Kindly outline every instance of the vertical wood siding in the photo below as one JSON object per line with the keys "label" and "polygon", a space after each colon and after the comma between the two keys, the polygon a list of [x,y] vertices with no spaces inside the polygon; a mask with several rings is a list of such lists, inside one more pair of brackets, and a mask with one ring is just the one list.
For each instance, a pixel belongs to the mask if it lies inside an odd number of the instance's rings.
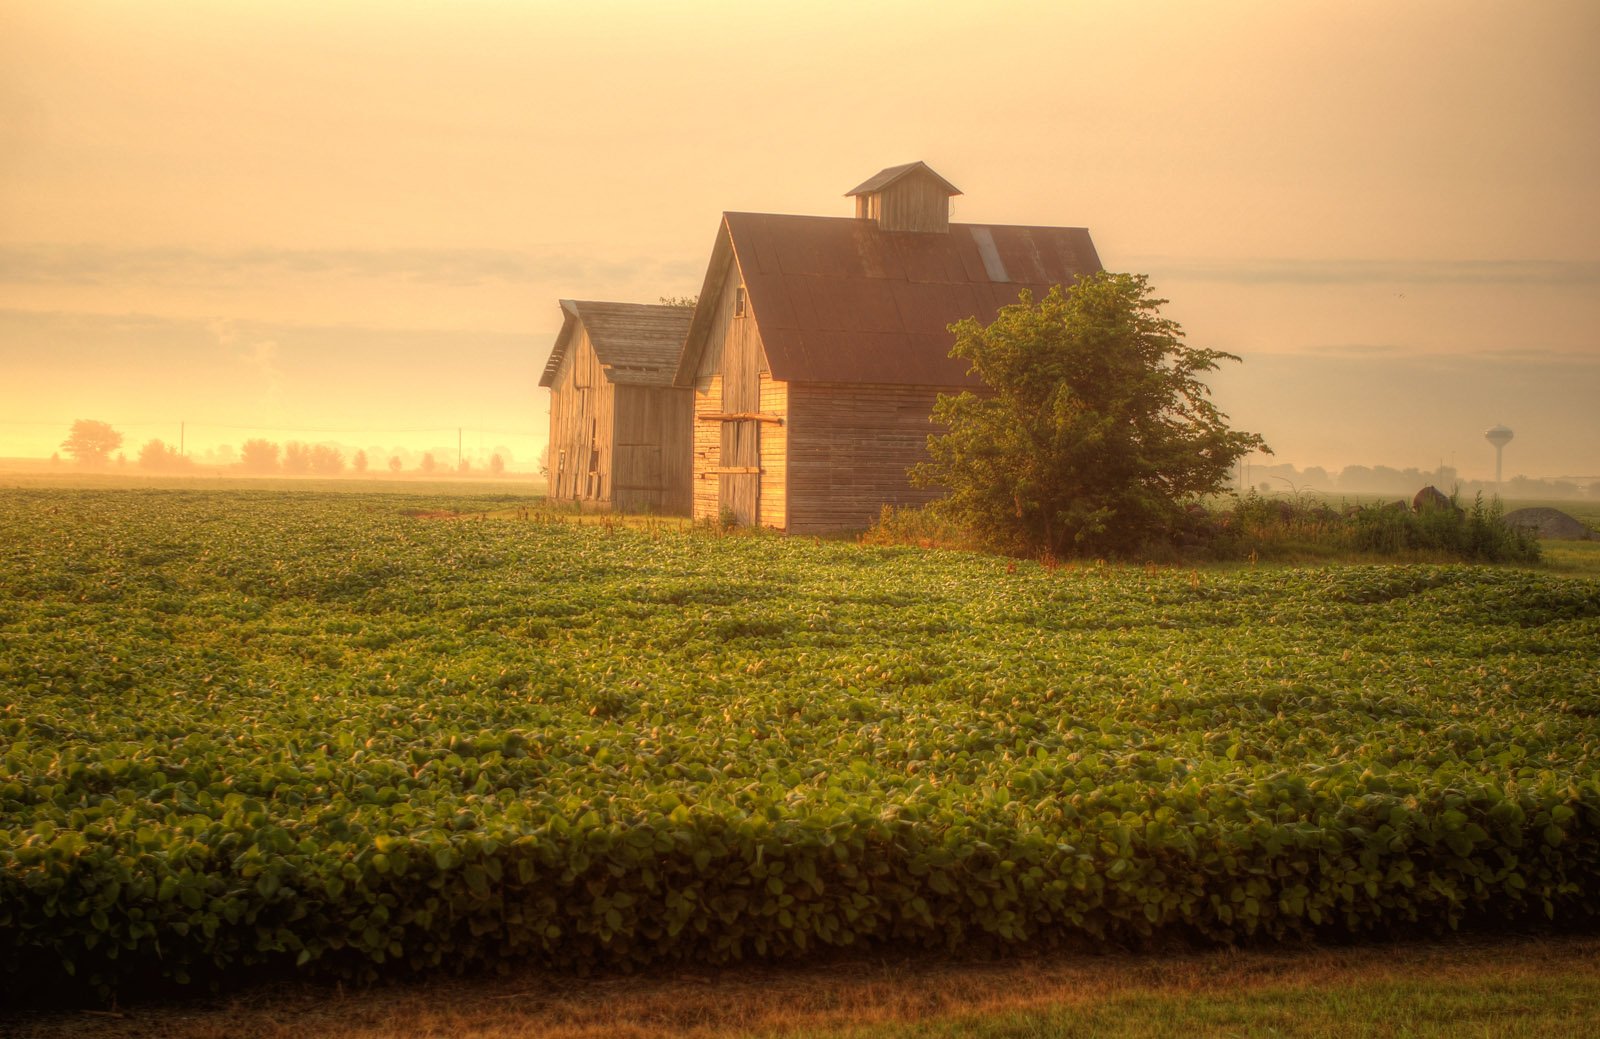
{"label": "vertical wood siding", "polygon": [[866,528],[879,516],[883,505],[921,505],[939,496],[939,490],[911,488],[906,468],[926,459],[926,437],[941,430],[929,420],[939,388],[887,385],[792,384],[788,385],[788,531],[797,533]]}
{"label": "vertical wood siding", "polygon": [[550,468],[550,497],[555,500],[609,503],[611,499],[611,469],[613,434],[614,388],[605,377],[586,331],[577,329],[551,387]]}
{"label": "vertical wood siding", "polygon": [[900,178],[869,199],[867,215],[875,217],[883,230],[927,232],[947,232],[949,228],[949,196],[933,178],[921,173],[916,173]]}
{"label": "vertical wood siding", "polygon": [[666,387],[615,385],[615,441],[612,471],[613,505],[618,511],[686,515],[690,512],[690,467],[693,398],[691,390]]}
{"label": "vertical wood siding", "polygon": [[713,420],[705,416],[767,413],[766,403],[784,400],[780,385],[772,381],[753,310],[747,305],[743,316],[734,313],[742,281],[737,262],[731,265],[718,294],[696,377],[695,403],[693,515],[698,519],[718,519],[726,507],[739,524],[783,527],[785,523],[786,477],[784,431],[779,424],[748,419]]}

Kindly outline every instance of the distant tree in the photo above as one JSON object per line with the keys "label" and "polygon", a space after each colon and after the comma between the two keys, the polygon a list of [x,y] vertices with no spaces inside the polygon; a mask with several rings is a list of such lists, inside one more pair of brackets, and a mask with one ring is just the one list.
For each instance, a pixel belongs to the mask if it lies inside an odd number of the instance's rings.
{"label": "distant tree", "polygon": [[391,473],[398,473],[402,470],[403,463],[398,455],[392,455],[388,461],[388,467]]}
{"label": "distant tree", "polygon": [[295,441],[289,441],[284,445],[283,456],[283,468],[286,473],[293,475],[303,475],[310,472],[312,464],[312,454],[311,447],[307,444]]}
{"label": "distant tree", "polygon": [[68,436],[60,445],[63,451],[72,456],[77,464],[84,466],[104,466],[111,453],[123,444],[123,435],[104,422],[96,420],[80,420],[74,422]]}
{"label": "distant tree", "polygon": [[1341,488],[1349,490],[1369,490],[1375,488],[1374,474],[1371,468],[1360,465],[1348,465],[1341,470],[1338,478],[1338,482]]}
{"label": "distant tree", "polygon": [[464,475],[470,473],[472,467],[470,459],[463,456],[458,462],[457,469],[458,473]]}
{"label": "distant tree", "polygon": [[950,495],[938,505],[954,520],[995,545],[1061,555],[1131,554],[1172,537],[1186,524],[1186,506],[1225,487],[1237,459],[1265,446],[1260,436],[1231,430],[1198,376],[1234,355],[1185,345],[1181,326],[1158,313],[1164,301],[1153,297],[1143,275],[1103,273],[1079,279],[1069,290],[1057,285],[1037,304],[1026,292],[987,326],[969,318],[951,326],[956,338],[950,356],[964,359],[989,392],[938,396],[932,418],[948,431],[928,438],[929,460],[910,470],[914,485],[947,488]]}
{"label": "distant tree", "polygon": [[359,474],[366,474],[369,464],[368,456],[366,450],[358,450],[353,458],[352,465],[355,471]]}
{"label": "distant tree", "polygon": [[116,466],[124,469],[129,462],[125,453],[119,451],[115,459]]}
{"label": "distant tree", "polygon": [[157,438],[147,442],[141,447],[138,457],[138,466],[153,471],[171,471],[182,467],[188,462],[175,449]]}
{"label": "distant tree", "polygon": [[264,439],[249,439],[241,446],[241,464],[246,472],[261,474],[272,473],[278,471],[280,449],[278,444]]}
{"label": "distant tree", "polygon": [[660,305],[692,309],[698,306],[698,295],[694,296],[662,296],[657,298]]}
{"label": "distant tree", "polygon": [[496,476],[502,475],[505,470],[505,463],[502,457],[499,453],[494,453],[491,458],[489,464],[489,469],[492,474]]}
{"label": "distant tree", "polygon": [[50,461],[52,466],[56,467],[60,466],[62,460],[59,452],[56,452],[51,455]]}
{"label": "distant tree", "polygon": [[421,472],[431,474],[435,471],[437,464],[433,454],[429,451],[423,455],[420,465]]}
{"label": "distant tree", "polygon": [[338,448],[324,444],[314,445],[310,450],[310,467],[312,471],[320,475],[329,476],[337,476],[343,473],[345,465],[343,454]]}

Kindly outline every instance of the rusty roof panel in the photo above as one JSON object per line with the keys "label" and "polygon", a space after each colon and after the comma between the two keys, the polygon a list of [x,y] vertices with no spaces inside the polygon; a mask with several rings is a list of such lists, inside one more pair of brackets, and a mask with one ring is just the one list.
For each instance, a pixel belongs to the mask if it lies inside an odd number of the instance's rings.
{"label": "rusty roof panel", "polygon": [[758,236],[740,244],[748,254],[740,253],[739,258],[742,272],[746,278],[756,273],[774,276],[782,275],[782,270],[774,239],[769,236]]}
{"label": "rusty roof panel", "polygon": [[[774,378],[795,381],[884,383],[945,386],[972,385],[965,362],[949,358],[949,325],[969,315],[987,323],[1025,287],[1041,298],[1052,283],[1070,284],[1079,275],[1101,269],[1085,229],[952,224],[949,233],[883,232],[871,220],[732,213],[724,215],[727,234],[737,255]],[[977,241],[993,244],[988,264]]]}
{"label": "rusty roof panel", "polygon": [[971,284],[951,285],[938,285],[903,282],[892,286],[903,329],[910,335],[943,334],[953,322],[963,316],[987,312],[990,308],[987,292],[981,297]]}
{"label": "rusty roof panel", "polygon": [[[768,274],[759,274],[746,270],[744,274],[744,281],[754,315],[764,335],[772,329],[791,328],[796,326],[796,312],[786,285],[782,279]],[[762,302],[758,310],[755,306],[754,300],[759,297]]]}
{"label": "rusty roof panel", "polygon": [[792,279],[782,283],[782,287],[790,302],[794,321],[789,327],[796,329],[810,329],[818,327],[818,311],[811,297],[811,282],[807,279]]}
{"label": "rusty roof panel", "polygon": [[931,284],[946,284],[967,280],[958,257],[953,256],[949,250],[929,250],[915,240],[923,234],[907,232],[884,236],[892,239],[892,243],[906,280],[911,282]]}
{"label": "rusty roof panel", "polygon": [[889,236],[876,231],[875,222],[860,220],[854,222],[851,238],[858,274],[867,278],[904,279],[907,275],[901,253],[893,239],[900,236]]}

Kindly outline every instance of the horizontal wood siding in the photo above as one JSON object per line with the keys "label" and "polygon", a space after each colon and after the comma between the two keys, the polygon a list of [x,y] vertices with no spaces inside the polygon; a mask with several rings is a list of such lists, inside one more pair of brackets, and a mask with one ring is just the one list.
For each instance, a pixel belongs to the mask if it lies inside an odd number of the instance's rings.
{"label": "horizontal wood siding", "polygon": [[722,384],[720,375],[707,375],[696,380],[694,395],[695,422],[692,432],[693,444],[692,515],[695,520],[717,521],[719,511],[719,476],[711,471],[721,466],[721,422],[712,420],[701,420],[701,416],[722,413]]}
{"label": "horizontal wood siding", "polygon": [[690,509],[689,486],[693,397],[692,390],[667,387],[619,385],[614,388],[616,425],[612,471],[613,505],[618,511],[687,515]]}
{"label": "horizontal wood siding", "polygon": [[890,385],[852,385],[788,383],[787,422],[788,531],[798,533],[867,528],[879,515],[883,505],[920,505],[939,497],[940,491],[912,488],[905,472],[912,465],[926,459],[927,436],[941,430],[929,420],[939,388]]}
{"label": "horizontal wood siding", "polygon": [[614,387],[605,377],[587,333],[580,327],[575,332],[551,386],[549,459],[551,499],[610,503],[614,402]]}
{"label": "horizontal wood siding", "polygon": [[759,521],[762,525],[787,530],[788,452],[787,420],[788,402],[787,383],[773,380],[769,372],[762,371],[759,378],[760,392],[760,409],[763,414],[781,416],[783,422],[761,424],[760,446],[761,485],[759,507]]}

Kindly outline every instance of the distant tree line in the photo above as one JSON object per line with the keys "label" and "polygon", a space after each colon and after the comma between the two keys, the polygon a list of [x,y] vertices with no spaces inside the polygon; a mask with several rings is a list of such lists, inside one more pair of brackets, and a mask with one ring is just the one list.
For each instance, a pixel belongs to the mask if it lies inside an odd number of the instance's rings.
{"label": "distant tree line", "polygon": [[[288,441],[281,444],[264,438],[251,438],[239,446],[238,461],[227,466],[247,474],[336,477],[349,474],[366,475],[373,463],[366,450],[357,450],[347,458],[345,452],[335,445]],[[109,424],[98,420],[77,420],[60,448],[78,466],[94,469],[128,465],[128,459],[120,450],[126,438]],[[197,462],[160,438],[153,438],[140,447],[134,458],[138,468],[152,472],[183,472],[202,468]],[[431,452],[424,452],[412,471],[431,476],[453,471]],[[498,477],[506,471],[506,461],[500,450],[493,453],[483,471]],[[388,456],[385,466],[389,473],[397,475],[407,471],[406,463],[398,453]],[[461,475],[475,472],[471,460],[464,458],[452,469]]]}
{"label": "distant tree line", "polygon": [[1508,478],[1497,487],[1492,480],[1464,479],[1454,466],[1444,465],[1431,469],[1352,465],[1333,471],[1317,466],[1302,469],[1290,464],[1265,464],[1255,461],[1239,476],[1238,489],[1280,494],[1302,492],[1392,495],[1409,499],[1421,487],[1432,485],[1447,492],[1454,489],[1469,497],[1478,493],[1512,499],[1580,497],[1584,494],[1600,498],[1600,482],[1592,482],[1587,485],[1571,480],[1533,478],[1522,476]]}

